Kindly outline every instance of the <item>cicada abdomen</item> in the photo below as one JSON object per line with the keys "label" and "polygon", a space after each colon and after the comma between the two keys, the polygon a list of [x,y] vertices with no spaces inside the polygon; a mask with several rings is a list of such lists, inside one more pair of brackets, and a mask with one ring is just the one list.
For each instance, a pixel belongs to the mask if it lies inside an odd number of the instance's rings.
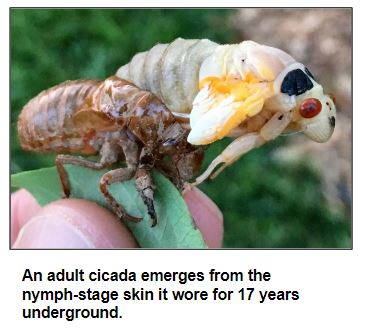
{"label": "cicada abdomen", "polygon": [[198,40],[187,40],[179,38],[169,44],[158,44],[148,51],[136,54],[129,63],[121,67],[116,74],[120,78],[128,80],[132,82],[142,89],[150,91],[159,97],[171,111],[181,113],[189,113],[192,107],[193,101],[198,92],[199,82],[199,72],[202,62],[210,55],[214,52],[218,44],[206,39]]}
{"label": "cicada abdomen", "polygon": [[93,80],[79,80],[77,81],[67,81],[42,92],[37,96],[30,100],[24,107],[18,119],[18,134],[20,143],[23,149],[31,151],[42,152],[51,152],[64,151],[75,152],[85,149],[85,142],[78,128],[75,127],[73,117],[75,113],[85,104],[85,100],[93,94],[98,89],[100,82]]}

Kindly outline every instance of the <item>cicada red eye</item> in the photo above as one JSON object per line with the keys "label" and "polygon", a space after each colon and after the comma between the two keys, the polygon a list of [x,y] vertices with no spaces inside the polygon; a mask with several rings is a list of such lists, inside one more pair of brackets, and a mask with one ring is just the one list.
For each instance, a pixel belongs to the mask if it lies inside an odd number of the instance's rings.
{"label": "cicada red eye", "polygon": [[301,116],[304,118],[312,118],[319,114],[321,112],[322,106],[321,102],[318,99],[314,98],[309,98],[307,99],[306,99],[301,103],[299,111]]}

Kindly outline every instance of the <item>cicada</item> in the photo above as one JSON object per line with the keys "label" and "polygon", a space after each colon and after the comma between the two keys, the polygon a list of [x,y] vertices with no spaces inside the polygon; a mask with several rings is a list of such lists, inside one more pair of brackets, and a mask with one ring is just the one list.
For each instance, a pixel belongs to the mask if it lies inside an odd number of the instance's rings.
{"label": "cicada", "polygon": [[[179,188],[197,172],[202,162],[204,146],[227,136],[236,138],[208,167],[193,183],[199,184],[209,177],[213,177],[244,154],[289,130],[301,131],[314,141],[325,142],[331,137],[335,126],[336,110],[334,102],[306,67],[282,50],[248,41],[233,45],[220,45],[208,40],[190,40],[178,39],[170,44],[158,44],[148,51],[136,55],[113,76],[103,81],[85,80],[66,82],[43,92],[29,102],[23,109],[18,122],[18,131],[21,144],[24,149],[39,152],[78,153],[85,155],[100,154],[100,161],[94,162],[80,156],[58,154],[56,164],[66,198],[71,192],[64,164],[74,164],[99,170],[121,160],[126,161],[126,167],[114,169],[104,174],[100,182],[100,190],[119,218],[135,221],[141,220],[128,214],[107,190],[111,183],[135,178],[135,183],[155,226],[156,217],[153,199],[154,187],[150,173],[152,168],[157,168],[169,177]],[[223,164],[215,173],[216,166]]]}
{"label": "cicada", "polygon": [[[282,50],[249,41],[231,45],[219,45],[209,40],[186,40],[179,38],[169,44],[158,44],[149,50],[135,55],[129,63],[121,67],[115,74],[119,77],[131,81],[144,90],[148,90],[157,95],[176,117],[186,121],[186,127],[190,129],[187,140],[190,144],[200,146],[210,144],[227,136],[236,138],[220,155],[216,157],[203,174],[196,179],[195,184],[199,184],[209,177],[213,177],[244,154],[288,131],[300,131],[315,142],[326,142],[331,136],[335,128],[336,108],[332,97],[324,93],[323,88],[316,80],[307,67]],[[221,164],[221,168],[214,172],[216,167]]]}
{"label": "cicada", "polygon": [[[184,128],[162,102],[150,92],[141,90],[132,83],[114,76],[103,81],[87,80],[69,81],[44,91],[27,103],[20,114],[18,122],[18,133],[21,146],[26,150],[37,152],[56,152],[61,154],[56,157],[56,167],[60,177],[65,198],[70,195],[70,186],[64,164],[72,164],[94,169],[102,169],[120,161],[125,161],[127,167],[112,169],[102,176],[99,187],[107,202],[121,219],[137,222],[140,218],[129,215],[108,191],[108,185],[135,178],[135,185],[146,206],[154,227],[157,222],[154,204],[154,185],[150,173],[153,168],[160,170],[174,182],[181,189],[184,182],[190,179],[199,168],[203,158],[203,148],[193,146],[187,142],[188,130]],[[88,155],[100,154],[100,160],[95,162],[81,156],[67,155],[61,153]]]}

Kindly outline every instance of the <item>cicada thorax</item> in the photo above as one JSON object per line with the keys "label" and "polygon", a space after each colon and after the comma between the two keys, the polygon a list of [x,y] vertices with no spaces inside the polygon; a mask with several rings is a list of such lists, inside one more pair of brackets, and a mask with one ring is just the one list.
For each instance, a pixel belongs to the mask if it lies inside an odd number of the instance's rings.
{"label": "cicada thorax", "polygon": [[187,113],[191,110],[193,101],[199,90],[199,71],[203,61],[214,52],[218,44],[206,39],[198,40],[186,40],[179,38],[169,44],[159,44],[155,46],[148,51],[136,54],[129,63],[123,66],[117,71],[116,75],[121,78],[128,80],[132,82],[142,89],[150,91],[159,97],[168,108],[172,111],[180,113]]}
{"label": "cicada thorax", "polygon": [[[86,110],[82,109],[75,114],[74,118],[74,122],[79,126],[94,128],[100,131],[114,131],[123,129],[130,132],[143,145],[157,145],[164,139],[164,135],[169,127],[176,123],[174,116],[158,97],[152,93],[141,89],[132,83],[116,76],[112,76],[101,83],[97,90],[91,96],[91,98],[86,100],[87,105]],[[91,113],[89,107],[94,110]]]}

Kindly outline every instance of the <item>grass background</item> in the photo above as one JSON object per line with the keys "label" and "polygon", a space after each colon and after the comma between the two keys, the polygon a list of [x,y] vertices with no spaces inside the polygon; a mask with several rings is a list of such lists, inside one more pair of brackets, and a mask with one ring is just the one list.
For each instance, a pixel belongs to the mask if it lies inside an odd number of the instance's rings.
{"label": "grass background", "polygon": [[[197,10],[131,10],[11,9],[11,169],[12,173],[53,165],[54,155],[35,155],[21,151],[17,140],[16,121],[19,113],[25,103],[41,91],[66,80],[85,78],[103,79],[113,74],[137,52],[149,49],[158,42],[170,42],[178,37],[189,38],[208,38],[220,43],[230,43],[239,42],[240,37],[230,19],[236,10],[201,9]],[[351,231],[350,210],[341,211],[332,209],[324,197],[320,174],[308,159],[302,159],[291,162],[282,162],[272,155],[277,147],[285,145],[291,137],[281,137],[275,141],[251,152],[225,171],[214,181],[203,184],[201,188],[217,203],[225,217],[224,247],[289,248],[343,248],[351,246]],[[227,138],[209,147],[203,168],[230,142]]]}

